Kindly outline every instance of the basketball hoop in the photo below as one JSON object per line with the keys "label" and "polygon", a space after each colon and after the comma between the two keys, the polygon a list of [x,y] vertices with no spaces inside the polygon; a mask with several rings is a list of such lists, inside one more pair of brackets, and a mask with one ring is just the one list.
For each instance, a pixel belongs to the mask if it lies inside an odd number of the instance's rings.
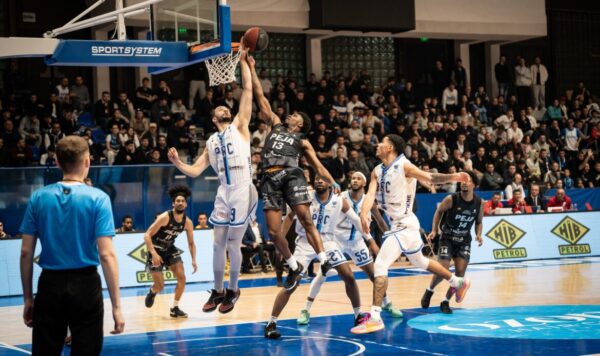
{"label": "basketball hoop", "polygon": [[[230,83],[236,80],[235,75],[235,71],[241,55],[240,48],[240,44],[236,42],[231,42],[232,51],[228,54],[208,59],[205,62],[209,75],[209,86],[215,86]],[[203,50],[214,45],[211,43],[200,45],[198,45],[191,48],[191,51]]]}

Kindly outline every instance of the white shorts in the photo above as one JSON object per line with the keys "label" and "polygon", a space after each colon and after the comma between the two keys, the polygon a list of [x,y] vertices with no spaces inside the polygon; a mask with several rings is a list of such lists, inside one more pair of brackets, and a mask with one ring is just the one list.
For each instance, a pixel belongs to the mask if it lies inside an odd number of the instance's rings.
{"label": "white shorts", "polygon": [[404,253],[414,266],[417,261],[423,258],[422,251],[423,243],[421,239],[418,225],[416,226],[407,226],[393,229],[384,234],[384,241],[381,247],[375,263],[375,277],[382,276],[387,276],[387,272],[390,266]]}
{"label": "white shorts", "polygon": [[255,186],[251,183],[246,186],[226,186],[220,185],[218,189],[212,213],[209,219],[210,223],[216,226],[240,226],[255,218],[258,196]]}
{"label": "white shorts", "polygon": [[356,240],[339,241],[343,253],[351,258],[353,262],[356,266],[361,267],[373,262],[373,260],[369,250],[363,238],[359,236]]}
{"label": "white shorts", "polygon": [[[317,254],[308,242],[306,238],[296,238],[296,247],[293,256],[304,268],[304,274],[306,269],[313,259],[317,258]],[[348,262],[344,256],[338,244],[334,241],[323,241],[324,249],[329,261],[333,268]]]}

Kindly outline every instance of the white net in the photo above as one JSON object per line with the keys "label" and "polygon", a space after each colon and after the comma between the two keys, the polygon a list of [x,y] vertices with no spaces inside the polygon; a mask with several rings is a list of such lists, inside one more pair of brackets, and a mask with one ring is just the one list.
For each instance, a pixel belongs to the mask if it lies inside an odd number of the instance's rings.
{"label": "white net", "polygon": [[230,83],[236,80],[235,75],[236,67],[240,59],[241,51],[232,51],[232,53],[206,60],[205,63],[209,73],[210,86],[214,86],[222,84]]}

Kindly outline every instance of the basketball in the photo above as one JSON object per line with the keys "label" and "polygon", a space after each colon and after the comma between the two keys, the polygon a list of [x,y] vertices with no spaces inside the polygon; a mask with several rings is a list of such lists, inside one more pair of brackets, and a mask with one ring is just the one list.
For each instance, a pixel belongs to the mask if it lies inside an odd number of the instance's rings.
{"label": "basketball", "polygon": [[262,51],[266,49],[269,42],[269,38],[267,32],[261,28],[257,27],[252,27],[246,31],[243,38],[243,42],[244,46],[251,52],[257,53]]}

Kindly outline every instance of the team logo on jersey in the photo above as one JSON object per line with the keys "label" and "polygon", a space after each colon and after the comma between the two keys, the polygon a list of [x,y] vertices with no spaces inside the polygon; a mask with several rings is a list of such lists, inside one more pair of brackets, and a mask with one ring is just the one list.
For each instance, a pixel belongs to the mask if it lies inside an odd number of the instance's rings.
{"label": "team logo on jersey", "polygon": [[590,229],[568,216],[560,221],[551,231],[555,235],[569,243],[568,245],[558,245],[560,255],[569,255],[590,254],[591,252],[590,244],[577,244],[590,230]]}
{"label": "team logo on jersey", "polygon": [[[141,263],[146,266],[147,259],[149,254],[145,243],[142,243],[129,253],[128,256]],[[145,270],[136,272],[136,279],[138,283],[148,283],[153,281],[151,273]],[[169,270],[163,272],[163,276],[166,281],[175,281],[176,279],[175,275]],[[179,254],[183,253],[183,251],[177,248],[177,253]]]}
{"label": "team logo on jersey", "polygon": [[503,219],[502,219],[486,233],[487,237],[506,248],[503,249],[494,249],[493,251],[494,259],[506,259],[523,258],[527,257],[527,250],[523,247],[513,248],[516,243],[526,235],[526,232],[520,229],[516,226]]}

